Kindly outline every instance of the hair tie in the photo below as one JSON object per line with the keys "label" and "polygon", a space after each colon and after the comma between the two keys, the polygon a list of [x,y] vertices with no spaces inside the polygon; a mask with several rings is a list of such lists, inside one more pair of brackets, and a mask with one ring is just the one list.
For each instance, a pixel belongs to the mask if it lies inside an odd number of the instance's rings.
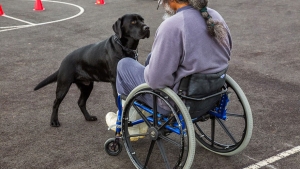
{"label": "hair tie", "polygon": [[207,7],[205,7],[201,9],[200,10],[201,13],[206,12],[207,12]]}

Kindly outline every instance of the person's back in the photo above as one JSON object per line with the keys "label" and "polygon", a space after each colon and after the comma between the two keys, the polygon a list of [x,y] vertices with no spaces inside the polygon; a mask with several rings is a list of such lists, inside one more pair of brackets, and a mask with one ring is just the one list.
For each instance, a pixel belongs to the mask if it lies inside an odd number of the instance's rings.
{"label": "person's back", "polygon": [[[186,6],[179,9],[176,14],[164,21],[157,30],[155,40],[153,44],[151,58],[149,65],[145,69],[145,79],[151,88],[162,88],[167,86],[172,88],[176,92],[179,83],[182,78],[191,74],[198,73],[215,73],[225,69],[228,65],[228,62],[230,58],[231,42],[229,30],[225,22],[219,13],[212,9],[207,9],[207,11],[214,20],[217,20],[223,24],[227,32],[227,37],[220,43],[216,38],[212,38],[207,31],[207,26],[205,20],[201,15],[200,11],[190,6]],[[163,67],[161,63],[165,63]]]}

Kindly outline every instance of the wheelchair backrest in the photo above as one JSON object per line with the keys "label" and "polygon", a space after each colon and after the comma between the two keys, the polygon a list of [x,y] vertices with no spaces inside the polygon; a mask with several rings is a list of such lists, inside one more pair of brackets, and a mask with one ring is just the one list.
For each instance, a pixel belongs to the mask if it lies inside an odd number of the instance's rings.
{"label": "wheelchair backrest", "polygon": [[227,68],[220,72],[212,74],[205,74],[197,73],[183,78],[180,83],[178,91],[178,95],[181,97],[189,111],[192,119],[201,116],[205,114],[210,110],[215,107],[216,103],[220,100],[222,92],[222,88],[225,84],[225,83]]}

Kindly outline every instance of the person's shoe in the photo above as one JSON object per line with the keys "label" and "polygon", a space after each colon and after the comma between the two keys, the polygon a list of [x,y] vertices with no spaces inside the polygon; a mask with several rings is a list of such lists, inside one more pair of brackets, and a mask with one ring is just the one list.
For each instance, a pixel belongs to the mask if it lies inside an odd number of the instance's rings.
{"label": "person's shoe", "polygon": [[[116,130],[117,114],[113,112],[108,112],[106,116],[106,121],[107,125],[111,130],[116,131]],[[139,128],[140,127],[136,125],[136,126],[129,127],[128,130],[130,135],[134,134],[138,134],[140,133]],[[130,140],[131,141],[137,141],[139,138],[139,136],[135,137],[131,137]],[[144,137],[143,135],[142,137]]]}
{"label": "person's shoe", "polygon": [[116,131],[117,114],[113,112],[108,112],[106,116],[106,121],[107,125],[111,130]]}

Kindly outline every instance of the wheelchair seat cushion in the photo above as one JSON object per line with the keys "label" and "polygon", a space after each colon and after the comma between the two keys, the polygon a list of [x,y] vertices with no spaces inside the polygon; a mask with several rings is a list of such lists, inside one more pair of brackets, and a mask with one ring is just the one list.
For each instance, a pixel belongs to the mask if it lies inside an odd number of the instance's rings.
{"label": "wheelchair seat cushion", "polygon": [[[180,95],[189,96],[187,97],[198,99],[206,97],[217,93],[221,91],[225,83],[225,80],[227,68],[222,71],[217,73],[211,74],[200,74],[202,73],[193,74],[182,79],[179,87],[178,94]],[[192,119],[201,116],[205,114],[214,107],[221,97],[221,95],[217,95],[213,97],[212,97],[202,100],[195,100],[191,99],[183,98],[183,100],[188,109]]]}

